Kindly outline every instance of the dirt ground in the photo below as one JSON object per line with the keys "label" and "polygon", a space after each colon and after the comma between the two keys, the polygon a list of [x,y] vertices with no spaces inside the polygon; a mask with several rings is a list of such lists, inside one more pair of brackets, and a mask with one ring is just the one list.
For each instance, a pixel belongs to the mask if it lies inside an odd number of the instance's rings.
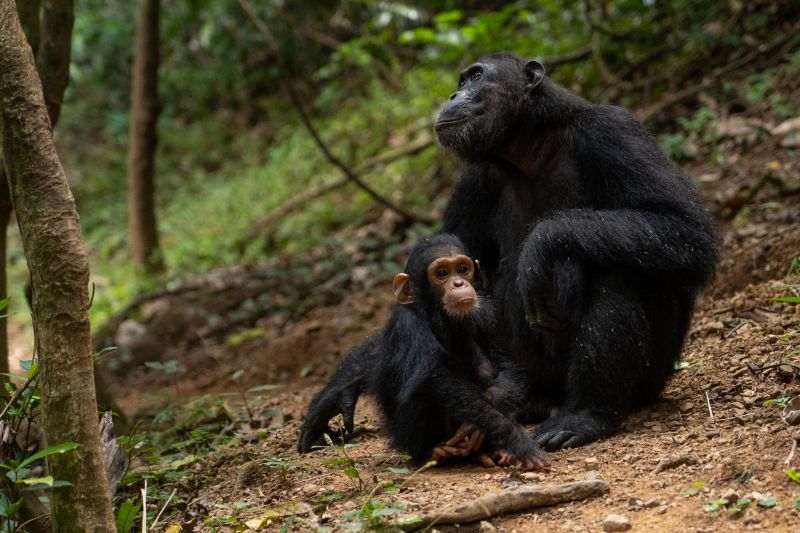
{"label": "dirt ground", "polygon": [[[215,297],[200,297],[189,289],[166,304],[155,300],[128,314],[148,326],[148,335],[111,333],[127,358],[102,370],[121,408],[133,418],[154,413],[165,400],[189,403],[200,394],[243,390],[260,384],[281,384],[277,389],[250,395],[251,411],[264,413],[266,431],[238,424],[244,435],[191,466],[196,477],[183,490],[182,504],[169,512],[165,524],[184,523],[184,531],[265,529],[306,531],[320,525],[334,530],[348,521],[346,515],[372,500],[403,507],[402,516],[424,513],[523,483],[560,483],[595,478],[607,482],[611,490],[603,497],[497,517],[461,527],[435,526],[440,531],[603,531],[602,522],[609,514],[624,515],[633,531],[800,531],[800,484],[787,477],[787,468],[800,469],[800,452],[795,453],[800,426],[788,426],[780,416],[786,399],[800,395],[800,306],[769,300],[775,297],[797,295],[800,276],[789,273],[792,259],[800,255],[800,195],[757,184],[766,171],[795,184],[800,168],[799,152],[766,142],[740,147],[733,165],[691,165],[685,170],[698,177],[704,200],[719,217],[725,253],[715,282],[700,300],[681,365],[658,403],[633,415],[617,435],[584,447],[552,454],[552,469],[547,473],[521,475],[512,469],[487,469],[471,465],[444,466],[410,476],[406,462],[388,447],[380,419],[369,401],[360,401],[356,416],[357,433],[345,450],[331,448],[304,455],[296,454],[296,436],[306,406],[347,351],[385,321],[390,305],[389,277],[355,265],[343,279],[340,273],[311,272],[308,287],[296,289],[303,308],[288,297],[281,276],[258,276],[246,268],[218,274]],[[155,354],[162,361],[176,359],[186,371],[165,377],[140,364]],[[326,281],[345,290],[311,304],[305,299]],[[233,329],[215,326],[213,309],[244,317]],[[655,473],[660,462],[678,458],[687,463]],[[207,517],[234,517],[239,525],[213,525]],[[352,458],[359,478],[349,478],[342,463]],[[350,244],[366,236],[354,233],[343,238]],[[733,503],[726,505],[711,503],[723,497]],[[401,490],[387,495],[389,482]],[[738,199],[753,192],[744,207]]]}

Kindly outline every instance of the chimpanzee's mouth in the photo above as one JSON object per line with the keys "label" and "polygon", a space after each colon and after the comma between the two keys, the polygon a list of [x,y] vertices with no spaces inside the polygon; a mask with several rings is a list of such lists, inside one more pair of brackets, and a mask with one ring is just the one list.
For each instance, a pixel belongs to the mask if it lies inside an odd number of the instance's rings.
{"label": "chimpanzee's mouth", "polygon": [[445,119],[441,119],[437,122],[435,126],[435,130],[438,131],[442,129],[445,129],[449,127],[466,121],[468,117],[458,117],[460,118]]}

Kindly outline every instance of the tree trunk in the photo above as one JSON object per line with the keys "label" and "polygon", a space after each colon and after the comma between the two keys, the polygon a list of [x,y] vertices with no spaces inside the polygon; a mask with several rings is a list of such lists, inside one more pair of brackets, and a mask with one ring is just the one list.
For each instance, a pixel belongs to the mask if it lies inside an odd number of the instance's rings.
{"label": "tree trunk", "polygon": [[79,532],[114,531],[115,527],[105,470],[101,451],[91,352],[88,313],[88,258],[83,244],[75,203],[52,141],[51,125],[31,50],[20,25],[13,0],[0,0],[0,116],[6,171],[32,281],[34,322],[41,376],[43,428],[48,446],[71,441],[81,445],[77,450],[48,457],[49,470],[55,478],[69,481],[73,486],[53,490],[51,494],[54,528],[58,531]]}
{"label": "tree trunk", "polygon": [[[2,153],[0,153],[0,299],[7,297],[7,228],[12,210],[11,200],[3,162]],[[9,372],[9,364],[8,357],[9,353],[8,344],[7,319],[3,316],[0,320],[0,374]],[[0,375],[0,383],[7,380],[6,376]],[[0,315],[5,315],[8,311],[8,309],[0,311]],[[0,390],[0,398],[5,395],[4,390]]]}
{"label": "tree trunk", "polygon": [[157,73],[159,62],[159,0],[140,0],[136,26],[137,39],[132,80],[128,168],[128,217],[130,250],[134,261],[148,273],[164,271],[163,257],[160,250],[155,212],[154,160],[157,143],[156,124],[158,116]]}
{"label": "tree trunk", "polygon": [[[69,69],[71,58],[71,40],[74,17],[74,8],[72,0],[44,0],[41,24],[40,40],[36,54],[36,60],[39,76],[41,80],[46,105],[52,129],[58,121],[65,90],[69,80]],[[23,4],[29,0],[22,0]],[[31,42],[32,48],[35,43]]]}
{"label": "tree trunk", "polygon": [[[44,12],[40,23],[41,0],[23,0],[17,7],[19,18],[28,42],[33,52],[37,56],[39,77],[42,81],[44,95],[52,128],[54,128],[59,116],[64,93],[69,79],[69,68],[71,57],[71,37],[74,18],[73,0],[45,0]],[[0,158],[0,234],[0,298],[7,297],[7,249],[6,230],[13,208],[2,161]],[[6,318],[0,318],[0,374],[9,372],[7,324]],[[4,376],[0,376],[0,381],[4,380]]]}

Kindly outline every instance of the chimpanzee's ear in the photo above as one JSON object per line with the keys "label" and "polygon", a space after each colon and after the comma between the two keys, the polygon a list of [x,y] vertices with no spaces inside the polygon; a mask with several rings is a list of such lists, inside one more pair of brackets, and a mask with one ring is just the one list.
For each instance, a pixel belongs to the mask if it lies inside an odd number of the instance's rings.
{"label": "chimpanzee's ear", "polygon": [[409,276],[405,273],[398,273],[393,280],[393,290],[397,302],[401,304],[410,304],[414,302]]}
{"label": "chimpanzee's ear", "polygon": [[530,91],[539,85],[545,77],[545,70],[542,64],[535,60],[529,60],[524,67],[524,72],[527,84],[527,89]]}
{"label": "chimpanzee's ear", "polygon": [[475,267],[475,278],[481,282],[481,285],[484,289],[488,284],[488,280],[485,273],[481,268],[480,263],[478,259],[472,259]]}

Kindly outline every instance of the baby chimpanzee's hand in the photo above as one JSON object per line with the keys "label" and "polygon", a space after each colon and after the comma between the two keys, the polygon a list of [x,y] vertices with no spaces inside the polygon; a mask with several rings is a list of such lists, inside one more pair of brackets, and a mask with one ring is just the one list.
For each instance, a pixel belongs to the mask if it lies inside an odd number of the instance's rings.
{"label": "baby chimpanzee's hand", "polygon": [[433,448],[431,459],[440,462],[453,457],[465,457],[479,450],[485,439],[485,435],[474,425],[464,423],[448,441],[440,443]]}

